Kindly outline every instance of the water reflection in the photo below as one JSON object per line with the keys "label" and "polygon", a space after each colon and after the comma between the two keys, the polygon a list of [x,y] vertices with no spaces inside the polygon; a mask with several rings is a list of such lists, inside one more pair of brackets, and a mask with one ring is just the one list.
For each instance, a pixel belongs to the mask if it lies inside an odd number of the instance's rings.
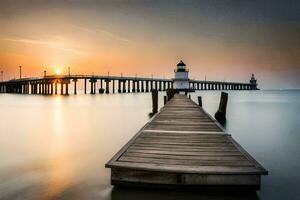
{"label": "water reflection", "polygon": [[54,199],[60,196],[67,188],[71,186],[72,182],[72,178],[75,174],[73,173],[71,165],[72,165],[72,160],[67,158],[69,157],[65,155],[61,155],[56,158],[56,159],[52,160],[47,164],[49,167],[47,174],[44,180],[45,181],[44,186],[44,191],[45,191],[42,195],[44,199]]}
{"label": "water reflection", "polygon": [[[87,199],[104,200],[115,199],[215,199],[258,199],[257,194],[231,193],[223,194],[211,192],[200,192],[160,190],[149,190],[129,188],[115,188],[110,185],[110,171],[104,168],[104,164],[149,120],[148,114],[151,110],[151,94],[129,94],[50,96],[0,94],[0,200],[23,199],[27,200],[56,199],[76,200]],[[299,124],[300,96],[300,91],[287,92],[281,91],[244,91],[236,92],[229,92],[229,97],[226,129],[240,144],[270,171],[270,175],[262,178],[262,187],[258,194],[261,199],[298,199],[299,193],[300,173],[293,173],[300,168],[300,160],[297,156],[300,151],[299,140],[300,122]],[[197,93],[192,93],[192,97],[197,103],[197,96],[202,95],[204,109],[213,115],[217,110],[220,97],[220,91],[205,91]],[[159,106],[163,104],[163,93],[160,93]]]}
{"label": "water reflection", "polygon": [[181,199],[187,200],[194,199],[217,200],[258,200],[259,198],[255,192],[230,192],[222,191],[224,192],[208,191],[204,192],[185,190],[170,190],[148,189],[144,189],[140,188],[140,189],[121,187],[114,187],[111,194],[111,199],[114,200],[154,200],[152,199],[159,200],[183,200]]}

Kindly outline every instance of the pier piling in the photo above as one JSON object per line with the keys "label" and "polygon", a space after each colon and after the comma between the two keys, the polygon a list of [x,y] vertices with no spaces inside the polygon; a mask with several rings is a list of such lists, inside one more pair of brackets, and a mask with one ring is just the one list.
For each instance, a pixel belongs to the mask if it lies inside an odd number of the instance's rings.
{"label": "pier piling", "polygon": [[86,95],[87,91],[87,79],[84,79],[84,92]]}
{"label": "pier piling", "polygon": [[224,92],[222,92],[221,95],[220,102],[218,110],[215,114],[215,119],[222,124],[226,121],[226,114],[227,104],[228,98],[228,94]]}
{"label": "pier piling", "polygon": [[198,96],[198,103],[199,107],[202,107],[202,97],[200,96]]}
{"label": "pier piling", "polygon": [[152,90],[152,114],[153,114],[157,113],[158,109],[158,90]]}
{"label": "pier piling", "polygon": [[164,96],[164,106],[167,102],[167,96]]}

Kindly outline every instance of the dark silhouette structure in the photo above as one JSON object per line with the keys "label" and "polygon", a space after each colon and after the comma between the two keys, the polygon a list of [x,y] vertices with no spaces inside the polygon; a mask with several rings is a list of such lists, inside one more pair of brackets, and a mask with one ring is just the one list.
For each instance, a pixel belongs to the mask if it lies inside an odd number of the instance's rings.
{"label": "dark silhouette structure", "polygon": [[[213,81],[201,80],[197,80],[189,79],[188,75],[189,71],[186,67],[186,64],[181,60],[177,65],[175,72],[175,79],[156,78],[132,77],[123,77],[122,72],[120,76],[110,76],[108,72],[108,76],[96,75],[70,75],[70,68],[68,68],[68,75],[51,75],[47,76],[46,71],[44,71],[44,76],[36,78],[22,78],[22,68],[20,65],[20,78],[3,82],[3,79],[0,83],[0,93],[9,93],[32,94],[39,94],[48,95],[57,94],[57,85],[60,84],[61,88],[60,94],[65,95],[69,94],[69,85],[73,80],[74,84],[74,94],[77,94],[77,84],[78,80],[84,80],[84,93],[87,94],[87,79],[90,83],[90,94],[96,94],[96,86],[98,81],[100,81],[99,93],[110,93],[112,88],[112,93],[115,93],[115,82],[117,82],[117,89],[118,93],[133,92],[151,92],[152,90],[165,91],[168,89],[174,89],[178,92],[179,91],[189,92],[197,90],[257,90],[257,82],[253,73],[249,83],[248,83]],[[105,87],[103,87],[103,82],[105,83]]]}
{"label": "dark silhouette structure", "polygon": [[226,121],[226,113],[228,97],[228,94],[224,92],[222,92],[221,95],[220,102],[218,110],[215,114],[215,118],[220,124],[224,124]]}
{"label": "dark silhouette structure", "polygon": [[[90,93],[95,95],[97,90],[96,83],[100,82],[100,88],[98,89],[100,93],[114,93],[117,91],[118,93],[133,92],[150,92],[154,89],[161,91],[165,91],[168,89],[173,89],[174,80],[172,79],[153,78],[135,77],[113,76],[89,75],[44,75],[43,77],[14,79],[0,82],[0,93],[8,93],[31,94],[53,95],[54,94],[69,95],[69,86],[73,81],[74,85],[74,90],[73,94],[77,94],[77,84],[78,80],[84,80],[84,93],[87,94],[87,82],[90,82]],[[189,86],[189,90],[257,90],[257,81],[253,74],[249,83],[231,82],[218,81],[196,80],[190,79],[188,80]],[[57,91],[57,85],[60,84],[61,88],[60,92]],[[105,84],[105,87],[102,85]]]}

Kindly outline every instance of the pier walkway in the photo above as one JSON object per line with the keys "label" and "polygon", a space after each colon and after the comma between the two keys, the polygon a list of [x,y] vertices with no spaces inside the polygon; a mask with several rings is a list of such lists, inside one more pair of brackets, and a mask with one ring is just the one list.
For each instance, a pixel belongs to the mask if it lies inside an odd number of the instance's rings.
{"label": "pier walkway", "polygon": [[[173,89],[174,79],[156,78],[115,76],[91,75],[46,75],[48,76],[38,77],[14,79],[6,81],[0,81],[0,93],[34,94],[51,95],[55,95],[59,94],[64,95],[68,95],[72,93],[76,95],[79,82],[82,81],[83,83],[84,94],[90,93],[91,94],[96,94],[99,90],[99,93],[129,93],[151,92],[152,90],[165,91],[171,88]],[[247,83],[237,82],[218,81],[198,80],[188,79],[189,89],[194,90],[257,90],[257,84],[254,78]]]}
{"label": "pier walkway", "polygon": [[245,151],[215,120],[200,107],[191,100],[183,95],[176,94],[149,122],[106,164],[106,168],[111,168],[111,184],[116,185],[159,187],[213,189],[241,189],[258,190],[260,187],[261,176],[269,173]]}

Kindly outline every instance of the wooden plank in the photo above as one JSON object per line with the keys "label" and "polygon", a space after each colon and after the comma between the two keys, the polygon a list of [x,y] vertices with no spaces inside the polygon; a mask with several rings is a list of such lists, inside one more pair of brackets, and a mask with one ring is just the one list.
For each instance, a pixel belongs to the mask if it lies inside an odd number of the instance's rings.
{"label": "wooden plank", "polygon": [[140,148],[148,147],[149,148],[159,148],[164,149],[162,148],[179,149],[190,149],[194,150],[203,149],[213,149],[211,148],[218,149],[223,148],[229,149],[227,148],[235,149],[233,145],[230,146],[226,145],[221,145],[217,147],[214,145],[210,145],[192,146],[188,146],[183,144],[179,145],[161,144],[157,144],[139,143],[135,143],[131,146],[133,147]]}
{"label": "wooden plank", "polygon": [[221,131],[203,131],[205,130],[197,131],[189,131],[181,130],[183,131],[169,130],[161,130],[147,129],[149,130],[143,129],[142,132],[148,132],[155,133],[153,132],[162,133],[171,133],[188,134],[188,135],[195,134],[218,134],[216,135],[227,134]]}
{"label": "wooden plank", "polygon": [[173,140],[177,140],[179,139],[189,141],[189,140],[194,141],[228,141],[227,137],[215,137],[215,135],[190,135],[184,134],[180,135],[176,135],[166,134],[168,135],[162,134],[164,135],[158,134],[156,135],[152,133],[153,134],[143,134],[138,138],[153,139],[160,139]]}
{"label": "wooden plank", "polygon": [[230,142],[225,138],[215,138],[213,137],[209,138],[203,137],[199,137],[191,136],[193,137],[176,136],[159,136],[161,135],[155,136],[150,136],[146,135],[146,136],[141,135],[139,138],[140,139],[153,139],[162,140],[160,141],[168,140],[173,141],[173,140],[190,141],[195,141],[212,142],[217,142],[215,143],[222,142]]}
{"label": "wooden plank", "polygon": [[219,145],[215,143],[220,143],[231,144],[231,142],[230,141],[225,139],[226,138],[210,138],[212,139],[192,138],[180,137],[174,138],[168,137],[170,138],[162,137],[157,136],[159,137],[140,137],[135,141],[138,142],[172,142],[170,143],[175,142],[194,143],[202,145],[200,144],[204,143],[213,143],[213,145]]}
{"label": "wooden plank", "polygon": [[222,161],[232,161],[247,160],[243,155],[231,156],[212,156],[194,155],[182,155],[158,154],[154,154],[140,153],[126,152],[122,155],[132,157],[139,157],[146,158],[144,157],[153,158],[174,159],[187,160],[201,160],[208,161],[206,160],[215,161],[213,160]]}
{"label": "wooden plank", "polygon": [[197,148],[208,147],[220,148],[223,147],[228,147],[235,148],[233,147],[235,146],[230,143],[222,143],[224,144],[216,143],[210,143],[192,142],[174,142],[168,141],[170,142],[164,141],[143,141],[137,140],[134,144],[141,146],[149,145],[150,144],[154,146],[154,145],[159,146],[176,147],[176,146],[181,147]]}
{"label": "wooden plank", "polygon": [[226,135],[229,135],[222,132],[214,132],[196,131],[176,131],[158,130],[143,130],[141,136],[147,135],[150,136],[168,136],[185,137],[208,137],[206,138],[215,137],[226,137]]}
{"label": "wooden plank", "polygon": [[221,131],[218,127],[214,125],[215,126],[211,126],[197,125],[193,126],[175,125],[170,126],[162,125],[157,125],[151,124],[146,127],[145,130],[164,130],[183,131],[205,131],[209,132],[210,131],[214,132]]}
{"label": "wooden plank", "polygon": [[172,173],[152,172],[141,170],[136,170],[134,171],[126,169],[112,169],[112,184],[116,185],[133,186],[141,186],[149,187],[172,188],[181,188],[186,186],[190,189],[208,189],[227,190],[225,191],[234,190],[257,190],[260,182],[260,176],[256,175],[216,175],[212,174],[208,175],[196,174],[182,174]]}
{"label": "wooden plank", "polygon": [[200,150],[191,150],[181,149],[183,150],[177,149],[172,149],[154,148],[136,148],[130,147],[126,152],[145,153],[167,154],[180,155],[199,155],[212,156],[216,155],[221,156],[243,155],[242,153],[236,150],[232,150],[214,149],[206,150],[208,149]]}
{"label": "wooden plank", "polygon": [[177,125],[186,126],[197,125],[195,126],[200,125],[211,125],[211,126],[215,125],[213,121],[204,121],[206,122],[202,121],[201,122],[185,121],[165,121],[159,120],[161,121],[156,120],[152,122],[152,124],[161,125]]}
{"label": "wooden plank", "polygon": [[196,165],[197,166],[201,165],[210,166],[254,166],[254,164],[251,164],[248,160],[230,161],[219,161],[215,160],[213,161],[195,160],[185,159],[187,160],[175,159],[153,158],[145,157],[147,158],[137,157],[129,157],[125,155],[123,155],[118,161],[132,162],[137,163],[146,163],[159,164],[163,164],[170,165],[168,164],[177,165],[187,165],[192,166]]}
{"label": "wooden plank", "polygon": [[210,146],[194,147],[182,146],[172,145],[174,146],[158,145],[153,146],[139,145],[132,145],[127,149],[151,149],[164,150],[177,151],[175,150],[182,151],[219,151],[239,151],[233,146],[222,146],[220,147]]}
{"label": "wooden plank", "polygon": [[210,166],[200,165],[196,166],[186,165],[177,165],[167,164],[169,165],[150,163],[143,163],[125,162],[116,161],[113,166],[107,166],[109,167],[139,170],[154,171],[158,171],[170,173],[187,173],[208,174],[261,174],[261,170],[254,168],[256,167],[242,166]]}

